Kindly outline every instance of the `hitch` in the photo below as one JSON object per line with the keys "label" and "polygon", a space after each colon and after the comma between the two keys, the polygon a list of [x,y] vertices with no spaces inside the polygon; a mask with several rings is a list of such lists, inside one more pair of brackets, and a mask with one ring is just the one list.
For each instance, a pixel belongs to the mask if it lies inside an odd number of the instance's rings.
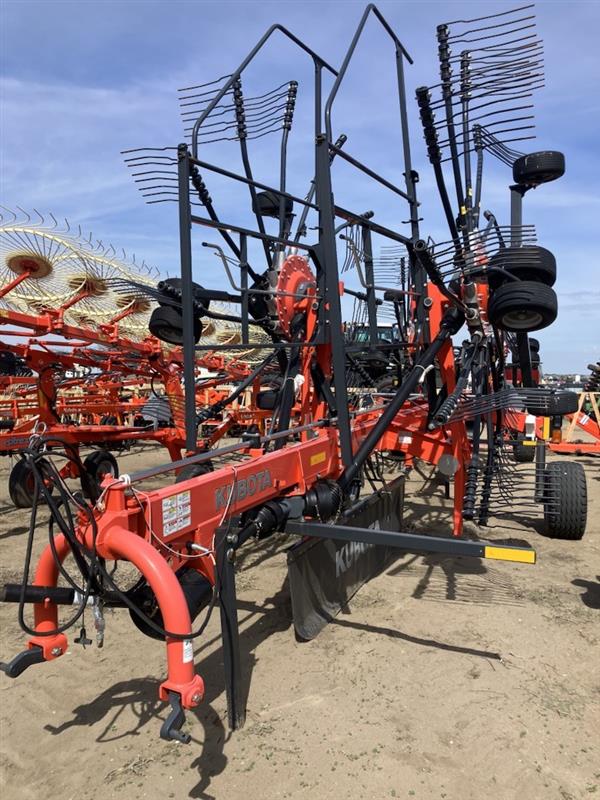
{"label": "hitch", "polygon": [[177,692],[168,691],[168,701],[171,706],[171,712],[161,727],[160,732],[160,738],[168,741],[172,740],[176,740],[186,744],[190,743],[191,737],[188,733],[182,733],[180,729],[185,720],[185,714],[181,702],[181,697]]}
{"label": "hitch", "polygon": [[0,662],[0,670],[4,672],[9,678],[16,678],[28,668],[34,664],[41,663],[45,661],[43,649],[39,646],[33,644],[30,648],[25,650],[16,655],[10,662]]}

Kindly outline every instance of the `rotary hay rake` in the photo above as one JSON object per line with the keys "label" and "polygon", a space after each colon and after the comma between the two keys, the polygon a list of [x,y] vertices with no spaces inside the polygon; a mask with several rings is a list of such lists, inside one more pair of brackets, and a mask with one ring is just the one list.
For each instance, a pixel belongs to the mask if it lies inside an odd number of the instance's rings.
{"label": "rotary hay rake", "polygon": [[[150,291],[150,269],[100,243],[71,230],[67,222],[61,229],[53,217],[50,225],[40,216],[34,221],[23,211],[23,220],[8,211],[0,227],[3,306],[0,319],[9,340],[0,358],[1,415],[0,454],[20,454],[29,444],[32,435],[53,438],[55,447],[68,446],[71,459],[60,471],[61,478],[80,476],[85,493],[97,498],[104,475],[118,476],[118,465],[110,450],[131,446],[132,441],[154,441],[164,444],[173,460],[181,459],[185,439],[181,379],[181,357],[177,348],[165,346],[147,332],[153,302],[133,287],[145,286]],[[215,377],[199,381],[197,389],[206,402],[209,392],[213,403],[229,394],[220,384],[243,379],[251,372],[245,360],[226,354],[207,354],[200,364]],[[35,482],[28,461],[22,457],[14,466],[9,479],[9,495],[18,507],[32,506]],[[230,342],[238,335],[234,326],[216,318],[204,337],[219,344]],[[250,412],[236,409],[221,426],[204,437],[203,446],[208,448],[235,423],[245,425]],[[80,447],[96,447],[81,463],[79,456]],[[45,461],[40,462],[47,476],[51,472]]]}
{"label": "rotary hay rake", "polygon": [[[523,224],[521,198],[526,191],[562,174],[565,159],[559,153],[518,154],[507,145],[525,137],[520,106],[540,84],[541,47],[532,30],[530,7],[438,28],[441,100],[425,87],[416,91],[424,133],[451,238],[440,244],[422,237],[409,138],[404,68],[412,59],[377,7],[368,5],[338,71],[280,24],[270,28],[233,74],[181,92],[188,141],[180,146],[125,151],[126,163],[148,203],[177,202],[180,222],[181,277],[150,287],[125,278],[120,287],[158,302],[148,325],[163,341],[183,346],[187,459],[104,482],[97,503],[85,502],[59,483],[60,506],[48,492],[39,462],[47,457],[43,435],[25,453],[51,514],[50,540],[30,584],[28,560],[22,584],[4,587],[4,599],[19,602],[21,626],[31,635],[27,649],[2,667],[13,678],[32,665],[60,657],[68,647],[65,631],[83,618],[88,602],[93,604],[101,644],[103,606],[127,607],[137,628],[166,643],[168,674],[159,691],[172,708],[160,731],[163,738],[190,741],[181,730],[185,710],[201,703],[205,685],[194,667],[194,641],[203,634],[214,606],[220,609],[229,722],[236,729],[244,720],[235,584],[235,554],[245,543],[281,532],[301,538],[287,553],[295,629],[302,638],[312,638],[367,579],[382,569],[399,550],[534,563],[534,549],[463,537],[464,518],[486,524],[494,498],[507,505],[517,484],[509,455],[518,415],[567,413],[573,397],[535,386],[528,333],[550,324],[558,312],[549,259],[535,243],[534,227]],[[333,109],[368,20],[374,21],[390,48],[399,106],[404,185],[398,186],[349,152],[350,137],[333,131]],[[295,80],[248,96],[244,91],[248,68],[274,37],[286,37],[314,67],[314,170],[303,198],[287,190],[288,151],[299,85]],[[416,457],[435,466],[453,486],[453,537],[402,532],[403,471]],[[577,508],[576,537],[585,527],[585,478],[562,475],[539,461],[535,474],[535,501],[543,504],[552,535],[571,536],[572,510]],[[197,452],[197,428],[222,416],[246,386],[259,384],[275,366],[271,387],[256,393],[256,409],[266,412],[267,426],[223,447]],[[347,209],[335,202],[333,174],[339,161],[408,208],[407,234],[398,232],[369,211]],[[198,409],[194,369],[203,352],[245,352],[251,347],[262,356],[229,396]],[[480,229],[483,159],[488,152],[513,164],[511,223],[502,227],[490,211]],[[192,280],[192,233],[200,226],[221,237],[219,243],[204,242],[222,265],[230,289],[208,289]],[[250,224],[222,219],[207,187],[215,178],[248,192]],[[215,345],[201,341],[214,301],[237,308],[240,342]],[[250,156],[250,141],[279,136],[279,185],[257,181]],[[240,149],[241,173],[208,161],[204,151],[223,146]],[[119,586],[106,563],[130,561],[142,575],[132,587]],[[147,491],[143,482],[180,470],[177,484]],[[519,378],[508,383],[505,356],[512,346],[519,355]],[[454,212],[444,181],[447,161],[455,184],[458,212]],[[57,605],[70,603],[81,600],[71,618],[59,625]],[[342,295],[354,301],[352,321],[343,328]],[[71,553],[81,574],[74,578],[62,564]],[[33,603],[34,626],[25,623],[25,604]],[[452,340],[466,325],[467,339],[456,347]],[[466,43],[470,49],[455,57],[449,48]],[[257,329],[264,340],[253,344],[250,329]],[[337,244],[346,251],[340,271]],[[205,616],[195,631],[191,626],[204,609]],[[83,624],[79,641],[88,642]],[[470,163],[476,157],[475,184]]]}

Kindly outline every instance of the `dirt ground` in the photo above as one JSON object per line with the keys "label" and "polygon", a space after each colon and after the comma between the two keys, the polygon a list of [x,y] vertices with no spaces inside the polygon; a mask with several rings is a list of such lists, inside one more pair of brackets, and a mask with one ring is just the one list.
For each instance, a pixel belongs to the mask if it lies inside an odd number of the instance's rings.
{"label": "dirt ground", "polygon": [[[105,649],[72,644],[64,658],[33,667],[14,682],[0,674],[2,775],[3,796],[21,800],[88,800],[153,798],[349,798],[400,798],[462,800],[576,800],[600,796],[600,458],[583,457],[590,499],[588,529],[582,542],[554,541],[540,535],[540,517],[513,507],[479,534],[488,538],[526,540],[538,549],[537,566],[448,558],[405,556],[359,592],[347,610],[310,643],[296,642],[292,626],[283,537],[276,537],[241,557],[238,583],[242,647],[249,686],[247,726],[232,735],[227,730],[218,614],[214,614],[202,643],[196,648],[196,665],[208,688],[204,703],[186,718],[192,744],[165,743],[157,737],[167,709],[156,697],[165,672],[164,646],[137,633],[124,610],[108,613]],[[9,460],[0,461],[0,580],[19,580],[29,514],[11,507],[6,488]],[[441,488],[414,472],[407,493],[406,525],[447,533],[450,512]],[[2,605],[0,655],[6,661],[22,648],[26,637],[18,630],[16,605]],[[162,451],[146,450],[120,458],[122,472],[162,462]]]}

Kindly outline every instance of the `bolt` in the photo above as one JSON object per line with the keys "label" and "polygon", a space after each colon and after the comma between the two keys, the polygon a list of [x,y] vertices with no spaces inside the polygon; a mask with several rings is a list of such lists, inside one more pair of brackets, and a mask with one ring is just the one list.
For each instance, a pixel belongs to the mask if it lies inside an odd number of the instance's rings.
{"label": "bolt", "polygon": [[62,648],[58,647],[54,647],[53,649],[52,647],[51,654],[54,656],[60,656],[62,653]]}
{"label": "bolt", "polygon": [[191,700],[194,704],[198,704],[200,703],[202,699],[202,695],[200,693],[196,693],[192,695]]}

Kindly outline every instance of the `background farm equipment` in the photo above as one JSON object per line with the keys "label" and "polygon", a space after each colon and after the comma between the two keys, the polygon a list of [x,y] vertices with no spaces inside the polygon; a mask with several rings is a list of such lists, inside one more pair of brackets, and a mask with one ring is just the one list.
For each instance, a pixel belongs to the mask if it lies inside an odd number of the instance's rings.
{"label": "background farm equipment", "polygon": [[[366,8],[339,71],[281,25],[273,25],[232,75],[181,91],[188,141],[177,146],[125,151],[126,162],[148,202],[178,202],[182,276],[153,285],[130,276],[113,276],[113,285],[136,307],[151,311],[147,324],[157,339],[139,342],[160,362],[160,345],[181,346],[180,406],[187,457],[162,466],[103,481],[97,503],[74,495],[59,477],[43,434],[30,442],[24,454],[35,480],[34,500],[43,496],[51,513],[50,540],[30,584],[28,560],[22,585],[5,587],[5,599],[19,601],[21,626],[30,634],[29,647],[2,668],[12,678],[32,664],[59,658],[67,649],[66,629],[81,620],[90,599],[99,619],[104,605],[127,607],[138,629],[166,642],[168,673],[159,695],[172,706],[160,736],[185,742],[184,711],[201,703],[205,685],[194,669],[193,646],[218,602],[221,618],[225,676],[231,728],[245,721],[236,608],[235,561],[240,546],[282,531],[301,540],[288,554],[294,623],[299,634],[310,639],[360,585],[390,561],[392,550],[535,563],[532,547],[463,536],[465,518],[486,525],[492,502],[511,503],[507,453],[515,443],[509,413],[551,414],[565,398],[535,384],[529,333],[550,325],[558,312],[550,257],[535,242],[535,230],[521,219],[521,199],[527,190],[562,175],[564,160],[559,153],[518,154],[506,144],[525,137],[520,105],[540,85],[541,49],[526,9],[437,28],[440,68],[439,100],[425,87],[416,91],[423,129],[450,236],[444,243],[423,238],[409,138],[404,69],[412,59],[381,13],[372,5]],[[403,182],[401,187],[355,156],[351,137],[334,129],[334,108],[366,24],[372,19],[380,28],[392,57],[399,106]],[[288,192],[288,149],[299,88],[296,80],[246,93],[247,68],[274,37],[286,37],[314,67],[314,174],[307,175],[305,196]],[[432,464],[453,488],[453,537],[402,531],[403,475],[390,475],[415,458]],[[570,535],[567,523],[574,513],[585,526],[585,479],[574,495],[553,464],[537,463],[532,500],[550,509],[554,535]],[[375,212],[340,205],[334,174],[339,161],[401,204],[406,234],[384,223]],[[483,158],[486,151],[513,165],[511,224],[503,227],[489,211],[480,230]],[[229,393],[198,403],[197,368],[202,358],[223,352],[257,354]],[[221,239],[203,244],[222,266],[228,290],[208,288],[192,279],[193,236],[199,225]],[[278,135],[278,185],[256,180],[248,145],[253,139]],[[221,219],[207,186],[215,177],[249,194],[245,220]],[[249,424],[237,442],[204,447],[197,433],[210,424],[231,433],[229,409],[251,387],[251,400],[234,419]],[[209,161],[205,152],[218,142],[240,146],[241,173]],[[56,584],[60,572],[82,599],[71,619],[59,625],[57,605],[74,599]],[[130,561],[142,575],[132,587],[119,586],[107,562]],[[219,344],[205,339],[217,322],[238,325],[239,339]],[[518,352],[520,378],[507,382],[505,354],[512,345]],[[442,166],[449,157],[459,213],[449,200]],[[179,470],[175,484],[147,490],[143,482]],[[47,313],[49,329],[73,336],[59,315]],[[344,297],[354,304],[353,320],[343,331]],[[449,48],[467,37],[471,50],[454,57]],[[24,623],[24,604],[34,604],[34,627]],[[80,574],[74,578],[62,564],[72,554]],[[21,312],[7,311],[3,316],[27,327]],[[54,481],[61,503],[54,500],[48,484]],[[500,29],[489,44],[489,25]],[[386,284],[385,270],[400,276]],[[380,334],[392,319],[392,336]]]}

